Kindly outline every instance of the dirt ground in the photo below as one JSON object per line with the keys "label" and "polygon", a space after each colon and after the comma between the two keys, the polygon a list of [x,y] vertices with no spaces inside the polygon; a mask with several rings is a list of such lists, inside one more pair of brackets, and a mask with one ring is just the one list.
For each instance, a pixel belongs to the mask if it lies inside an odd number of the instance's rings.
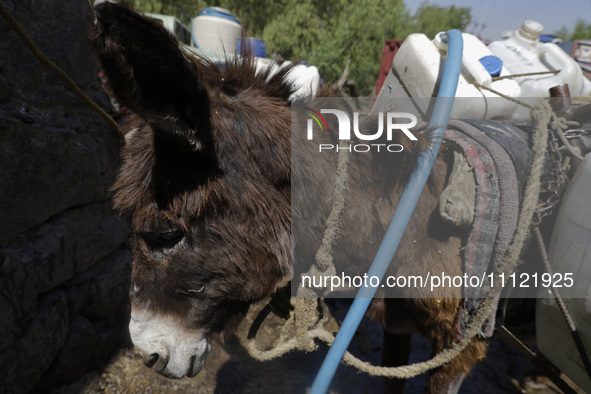
{"label": "dirt ground", "polygon": [[[144,366],[140,356],[130,348],[120,350],[102,370],[88,373],[78,381],[53,392],[53,394],[94,393],[255,393],[305,393],[311,385],[327,351],[327,347],[321,345],[317,351],[311,353],[293,352],[281,358],[267,362],[259,362],[251,358],[242,346],[237,337],[233,337],[224,344],[214,343],[203,370],[196,377],[173,380],[165,378]],[[491,340],[487,359],[477,365],[466,379],[460,390],[464,394],[505,393],[561,393],[544,377],[536,376],[532,365],[514,349],[497,340]],[[341,365],[331,385],[331,393],[381,393],[383,389],[383,379],[361,374],[352,368]],[[349,349],[358,356],[375,364],[380,361],[382,335],[380,326],[368,321],[363,321]],[[416,362],[428,359],[431,345],[417,334],[412,340],[413,353],[410,362]],[[263,326],[256,337],[264,342],[274,339],[283,321],[274,315]],[[421,393],[424,387],[425,375],[406,381],[405,393]],[[332,309],[336,319],[328,320],[327,329],[335,330],[346,311],[344,306]],[[245,336],[255,313],[251,312],[236,334]]]}

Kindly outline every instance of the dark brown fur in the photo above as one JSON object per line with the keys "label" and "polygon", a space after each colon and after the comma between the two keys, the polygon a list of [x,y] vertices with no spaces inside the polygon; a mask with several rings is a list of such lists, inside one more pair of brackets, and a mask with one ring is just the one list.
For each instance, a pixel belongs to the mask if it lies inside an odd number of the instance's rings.
{"label": "dark brown fur", "polygon": [[[305,229],[291,224],[290,105],[288,98],[293,90],[284,78],[290,69],[286,68],[271,76],[264,72],[256,73],[252,58],[236,59],[223,69],[205,60],[185,57],[174,38],[161,27],[121,5],[102,4],[97,7],[98,23],[94,29],[93,43],[118,100],[134,113],[119,175],[115,185],[115,206],[131,223],[130,243],[133,253],[132,285],[142,290],[132,292],[132,305],[173,316],[188,327],[198,327],[213,335],[231,332],[245,314],[250,304],[271,295],[291,277],[293,260],[290,231],[310,250],[316,250],[320,240]],[[393,155],[390,169],[373,169],[370,160],[353,160],[347,209],[343,217],[341,238],[334,259],[373,256],[379,241],[378,236],[387,226],[418,153],[427,144],[423,136],[417,145],[400,140],[406,147],[405,155]],[[447,227],[433,216],[449,167],[444,156],[438,160],[388,274],[402,275],[409,264],[418,265],[429,271],[429,262],[438,261],[446,273],[461,274],[461,234]],[[406,300],[376,299],[369,314],[387,328],[386,343],[409,337],[396,334],[401,322],[421,332],[433,342],[433,352],[440,351],[454,340],[459,301],[452,298],[421,298],[420,290],[410,289]],[[457,359],[432,375],[428,382],[428,392],[442,392],[455,377],[466,372],[485,354],[485,344],[475,340]],[[314,185],[330,195],[334,179],[326,179],[336,166],[332,157],[314,169],[322,182]],[[320,231],[328,214],[329,205],[318,204],[315,223]],[[375,242],[360,241],[346,229],[376,237]],[[402,363],[407,357],[392,358],[385,354],[384,361],[390,364]],[[312,261],[310,257],[295,254],[299,263]],[[371,200],[360,197],[373,187]],[[373,220],[367,220],[365,212],[375,212]],[[203,289],[189,297],[188,290]],[[400,382],[389,382],[394,389]],[[335,94],[325,90],[320,95]]]}

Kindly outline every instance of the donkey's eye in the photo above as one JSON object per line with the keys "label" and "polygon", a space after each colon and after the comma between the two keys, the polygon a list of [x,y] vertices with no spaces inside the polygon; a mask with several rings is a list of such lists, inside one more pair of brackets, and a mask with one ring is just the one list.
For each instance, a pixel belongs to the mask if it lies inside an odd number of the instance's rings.
{"label": "donkey's eye", "polygon": [[173,231],[164,233],[160,233],[158,234],[161,239],[169,241],[174,240],[178,238],[183,236],[183,234],[181,230],[175,230],[177,231]]}
{"label": "donkey's eye", "polygon": [[157,249],[170,248],[174,246],[178,243],[183,239],[185,234],[182,230],[173,230],[175,231],[159,232],[146,232],[142,233],[142,236],[148,246],[153,249]]}

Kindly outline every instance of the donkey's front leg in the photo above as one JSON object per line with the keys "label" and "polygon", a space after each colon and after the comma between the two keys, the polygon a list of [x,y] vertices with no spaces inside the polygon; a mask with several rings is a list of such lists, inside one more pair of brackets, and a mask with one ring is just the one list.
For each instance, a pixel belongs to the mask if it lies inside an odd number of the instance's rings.
{"label": "donkey's front leg", "polygon": [[[426,386],[425,393],[442,394],[454,394],[458,392],[464,378],[475,364],[485,356],[487,344],[485,340],[474,338],[460,354],[443,366],[433,371],[428,377]],[[434,355],[442,351],[450,345],[453,341],[434,341],[432,346]]]}
{"label": "donkey's front leg", "polygon": [[[396,367],[408,364],[411,347],[411,334],[396,334],[392,333],[386,329],[384,329],[384,333],[382,355],[382,365],[386,367]],[[384,394],[404,393],[404,388],[405,380],[403,379],[386,378],[384,384]]]}

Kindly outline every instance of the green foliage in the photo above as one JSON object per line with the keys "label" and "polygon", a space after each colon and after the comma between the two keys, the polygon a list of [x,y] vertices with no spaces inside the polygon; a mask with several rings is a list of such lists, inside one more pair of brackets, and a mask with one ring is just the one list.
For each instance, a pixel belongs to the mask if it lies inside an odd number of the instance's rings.
{"label": "green foliage", "polygon": [[470,12],[470,8],[456,7],[455,6],[445,7],[423,3],[418,9],[413,18],[413,23],[411,29],[413,33],[418,32],[426,34],[429,37],[433,37],[439,32],[455,28],[460,29],[464,29],[471,20]]}
{"label": "green foliage", "polygon": [[255,36],[260,36],[266,23],[279,14],[284,5],[279,2],[271,0],[123,0],[135,8],[144,12],[177,16],[184,24],[189,25],[192,18],[198,15],[199,11],[206,7],[222,7],[232,11],[251,34]]}
{"label": "green foliage", "polygon": [[271,51],[278,53],[285,58],[302,58],[309,59],[310,53],[327,38],[326,36],[332,27],[329,21],[325,20],[318,12],[313,4],[304,2],[289,2],[276,17],[268,21],[264,28],[262,37]]}
{"label": "green foliage", "polygon": [[584,39],[591,39],[591,23],[588,23],[581,19],[579,19],[576,24],[573,30],[569,31],[565,26],[562,29],[555,33],[557,36],[565,41],[572,41]]}
{"label": "green foliage", "polygon": [[364,0],[353,3],[343,0],[331,2],[313,1],[288,3],[281,12],[264,27],[263,36],[268,48],[286,58],[304,58],[311,64],[318,66],[325,80],[337,81],[349,61],[349,79],[355,79],[359,95],[368,95],[372,93],[379,69],[383,44],[386,39],[404,39],[409,33],[422,32],[432,37],[440,31],[452,28],[464,29],[470,20],[470,9],[453,7],[447,8],[423,4],[411,18],[402,0]]}
{"label": "green foliage", "polygon": [[[334,81],[338,80],[349,61],[349,79],[355,80],[358,93],[363,96],[372,94],[379,69],[383,45],[386,39],[398,37],[404,33],[405,21],[409,19],[402,0],[364,0],[353,5],[343,1],[341,10],[335,15],[325,19],[327,27],[318,41],[314,42],[308,54],[310,64],[316,65],[325,79]],[[305,54],[295,54],[301,56]]]}
{"label": "green foliage", "polygon": [[177,16],[184,24],[189,25],[191,18],[197,15],[200,8],[205,6],[202,1],[194,0],[123,0],[136,9],[143,12]]}
{"label": "green foliage", "polygon": [[379,68],[384,40],[390,39],[403,39],[410,33],[421,32],[432,38],[436,33],[453,28],[464,29],[470,21],[470,8],[442,7],[423,3],[414,15],[410,15],[402,0],[363,0],[352,2],[345,0],[306,0],[277,2],[272,0],[128,0],[137,8],[145,12],[163,13],[180,17],[187,25],[189,19],[197,15],[199,10],[207,6],[220,6],[231,10],[252,35],[263,38],[267,46],[267,53],[290,59],[303,59],[318,67],[323,78],[327,81],[337,81],[348,63],[350,73],[347,79],[354,79],[360,96],[372,94]]}
{"label": "green foliage", "polygon": [[250,35],[260,37],[266,25],[277,17],[290,1],[281,2],[274,0],[221,0],[219,6],[230,10],[239,18],[242,24],[246,29]]}

